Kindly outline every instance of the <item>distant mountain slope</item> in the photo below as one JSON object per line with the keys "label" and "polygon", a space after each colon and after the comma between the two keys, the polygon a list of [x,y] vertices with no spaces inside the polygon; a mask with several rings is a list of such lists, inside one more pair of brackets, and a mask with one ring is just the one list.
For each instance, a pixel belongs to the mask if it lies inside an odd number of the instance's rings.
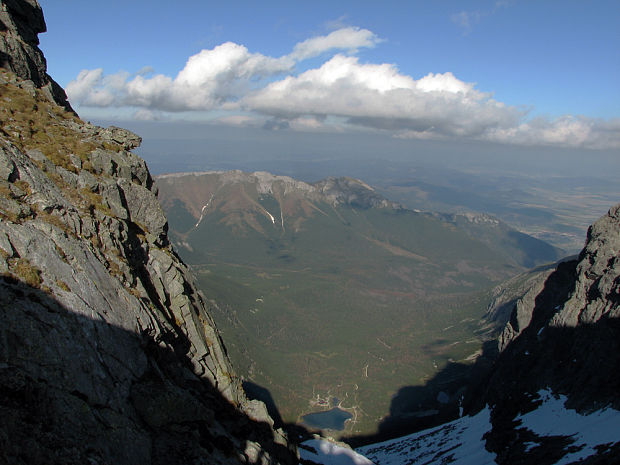
{"label": "distant mountain slope", "polygon": [[440,218],[453,223],[471,236],[483,242],[493,250],[519,265],[529,269],[539,265],[553,263],[565,255],[564,251],[542,240],[518,231],[496,218],[486,214],[469,214],[438,214]]}
{"label": "distant mountain slope", "polygon": [[232,359],[251,380],[270,389],[286,421],[298,421],[300,415],[332,405],[332,397],[355,414],[355,420],[348,423],[350,431],[371,431],[389,410],[390,396],[405,384],[421,385],[449,360],[463,360],[475,353],[482,343],[475,333],[486,306],[484,291],[522,270],[516,253],[502,254],[490,247],[488,237],[507,233],[495,225],[482,241],[473,232],[460,227],[455,219],[408,210],[376,193],[370,186],[352,178],[331,178],[312,184],[263,172],[250,174],[234,171],[163,175],[157,178],[160,198],[170,220],[171,235],[182,256],[193,265],[201,288],[209,290],[216,301],[215,314],[228,342]]}

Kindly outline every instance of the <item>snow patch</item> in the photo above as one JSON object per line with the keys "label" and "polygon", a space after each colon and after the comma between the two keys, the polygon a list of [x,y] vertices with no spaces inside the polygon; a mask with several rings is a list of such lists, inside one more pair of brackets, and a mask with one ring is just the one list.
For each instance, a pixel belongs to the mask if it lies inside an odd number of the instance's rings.
{"label": "snow patch", "polygon": [[211,203],[214,197],[214,194],[212,194],[208,202],[202,207],[200,217],[196,224],[195,223],[194,229],[196,229],[202,221],[204,217],[205,211],[207,210]]}
{"label": "snow patch", "polygon": [[495,454],[488,452],[485,448],[484,434],[491,430],[490,411],[488,407],[474,416],[466,416],[432,429],[426,430],[404,437],[358,448],[357,451],[372,460],[375,465],[390,465],[417,464],[438,465],[448,463],[457,463],[461,465],[482,465],[495,463]]}
{"label": "snow patch", "polygon": [[521,421],[522,426],[532,431],[538,436],[569,436],[574,441],[571,445],[571,451],[559,461],[557,465],[572,463],[586,458],[597,453],[596,447],[605,444],[614,444],[620,442],[620,411],[610,408],[602,409],[584,416],[574,410],[565,408],[566,396],[555,396],[548,390],[542,390],[537,393],[543,402],[536,410],[520,416],[515,419]]}
{"label": "snow patch", "polygon": [[299,450],[301,459],[308,460],[325,465],[375,465],[370,460],[349,448],[344,447],[323,439],[312,439],[302,443]]}

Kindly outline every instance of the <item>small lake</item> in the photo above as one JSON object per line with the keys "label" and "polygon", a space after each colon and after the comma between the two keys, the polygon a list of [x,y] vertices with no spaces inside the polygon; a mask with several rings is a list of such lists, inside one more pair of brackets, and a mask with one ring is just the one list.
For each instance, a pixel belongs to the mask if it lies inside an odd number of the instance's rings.
{"label": "small lake", "polygon": [[312,413],[302,416],[302,422],[309,427],[321,429],[329,429],[339,431],[343,430],[344,428],[345,421],[352,418],[352,414],[336,407],[330,410]]}

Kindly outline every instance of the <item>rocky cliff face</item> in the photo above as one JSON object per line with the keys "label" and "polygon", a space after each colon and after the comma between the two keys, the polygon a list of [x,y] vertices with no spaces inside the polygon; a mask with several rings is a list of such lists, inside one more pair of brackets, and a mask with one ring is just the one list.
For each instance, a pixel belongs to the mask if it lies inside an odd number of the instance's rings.
{"label": "rocky cliff face", "polygon": [[37,1],[2,1],[0,43],[4,68],[0,73],[0,320],[0,463],[111,463],[117,464],[180,463],[294,463],[296,459],[281,431],[275,431],[263,403],[247,399],[231,366],[220,336],[189,271],[168,242],[166,218],[157,200],[157,192],[145,162],[127,150],[139,145],[139,136],[118,128],[104,129],[85,123],[50,99],[55,85],[45,73],[45,61],[37,46],[36,34],[46,29]]}
{"label": "rocky cliff face", "polygon": [[0,66],[13,72],[18,76],[23,86],[34,86],[41,89],[43,95],[62,106],[67,110],[72,111],[64,91],[47,73],[47,69],[45,57],[39,48],[38,34],[46,31],[46,26],[41,8],[36,0],[1,0],[0,5]]}
{"label": "rocky cliff face", "polygon": [[[607,406],[620,410],[620,205],[616,205],[589,229],[585,246],[577,259],[561,263],[552,273],[544,273],[518,302],[499,340],[499,348],[502,352],[489,376],[473,394],[472,398],[478,400],[478,408],[487,403],[493,407],[493,430],[487,435],[487,448],[498,454],[498,463],[519,463],[523,462],[552,463],[569,448],[571,441],[567,437],[541,438],[534,437],[514,419],[519,415],[537,408],[537,392],[550,389],[554,394],[566,396],[566,407],[582,412],[592,411]],[[603,448],[600,457],[612,457],[614,452]],[[526,447],[526,443],[540,445],[545,447]],[[547,455],[541,457],[544,448]]]}
{"label": "rocky cliff face", "polygon": [[499,340],[500,351],[504,350],[526,329],[536,332],[537,339],[543,340],[543,333],[546,329],[573,328],[595,324],[620,317],[618,305],[620,288],[620,205],[614,207],[603,217],[589,228],[586,244],[578,258],[560,264],[553,273],[543,273],[535,279],[523,297],[519,299]]}

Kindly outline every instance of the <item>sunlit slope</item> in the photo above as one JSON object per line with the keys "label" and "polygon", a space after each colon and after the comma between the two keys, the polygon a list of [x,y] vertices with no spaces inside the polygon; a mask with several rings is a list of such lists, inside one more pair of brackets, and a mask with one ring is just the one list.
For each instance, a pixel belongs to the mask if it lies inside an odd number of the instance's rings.
{"label": "sunlit slope", "polygon": [[357,418],[346,427],[353,431],[371,432],[389,411],[391,396],[403,385],[421,385],[449,360],[466,360],[479,349],[478,322],[486,307],[485,290],[522,269],[450,222],[433,215],[411,211],[383,199],[362,182],[349,179],[331,179],[312,185],[263,173],[229,172],[166,176],[157,180],[175,241],[181,255],[194,266],[202,290],[218,304],[217,318],[235,365],[254,382],[269,389],[286,421],[296,421],[303,414],[324,407],[324,401],[336,396]]}

